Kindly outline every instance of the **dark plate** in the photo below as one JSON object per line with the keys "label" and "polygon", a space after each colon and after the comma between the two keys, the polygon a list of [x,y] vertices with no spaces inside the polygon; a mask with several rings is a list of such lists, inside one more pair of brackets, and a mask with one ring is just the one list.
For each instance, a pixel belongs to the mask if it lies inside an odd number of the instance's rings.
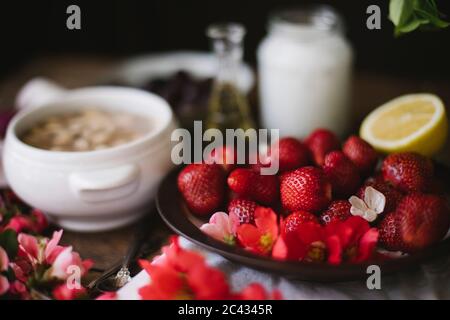
{"label": "dark plate", "polygon": [[[325,282],[333,282],[366,279],[368,275],[366,271],[369,264],[343,264],[336,266],[320,263],[279,261],[255,255],[237,247],[233,247],[209,237],[200,230],[199,226],[206,222],[191,214],[185,205],[177,187],[177,176],[180,168],[172,171],[162,182],[159,189],[156,202],[159,213],[167,225],[176,233],[188,239],[207,250],[217,253],[232,261],[258,270],[281,275],[288,278],[303,280]],[[420,264],[443,255],[448,255],[450,251],[450,237],[433,246],[418,253],[394,259],[377,262],[383,274],[398,272],[416,267]],[[438,165],[437,171],[441,181],[450,182],[449,170]]]}

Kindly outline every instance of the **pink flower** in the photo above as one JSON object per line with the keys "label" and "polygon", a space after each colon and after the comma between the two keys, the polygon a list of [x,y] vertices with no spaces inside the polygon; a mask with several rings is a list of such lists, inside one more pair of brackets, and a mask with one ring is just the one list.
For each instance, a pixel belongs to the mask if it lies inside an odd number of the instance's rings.
{"label": "pink flower", "polygon": [[237,229],[237,234],[239,241],[245,249],[257,254],[266,255],[270,253],[277,240],[279,231],[276,214],[271,208],[258,207],[255,211],[254,217],[255,224],[242,224]]}
{"label": "pink flower", "polygon": [[86,290],[84,287],[76,288],[69,288],[66,283],[64,283],[54,288],[52,292],[53,297],[57,300],[72,300],[80,298],[86,295]]}
{"label": "pink flower", "polygon": [[44,252],[45,259],[48,264],[52,264],[55,260],[58,255],[64,250],[64,247],[58,245],[59,242],[62,236],[63,230],[61,230],[57,232],[54,232],[52,237],[48,242],[46,245]]}
{"label": "pink flower", "polygon": [[[0,272],[4,272],[8,270],[9,261],[8,256],[5,250],[1,247],[0,248]],[[2,295],[8,291],[10,286],[7,278],[4,276],[0,274],[0,295]]]}
{"label": "pink flower", "polygon": [[0,272],[7,271],[8,269],[9,263],[9,259],[7,254],[5,250],[1,247],[0,248]]}
{"label": "pink flower", "polygon": [[25,257],[32,265],[43,264],[52,264],[56,257],[63,251],[64,247],[58,245],[59,242],[62,236],[63,230],[53,232],[52,239],[49,240],[45,238],[37,238],[33,236],[27,234],[21,233],[18,235],[19,249],[19,256]]}
{"label": "pink flower", "polygon": [[[151,282],[139,289],[139,294],[143,300],[149,299],[153,300],[183,299],[197,299],[204,300],[211,299],[215,300],[220,299],[276,299],[282,297],[277,290],[269,294],[260,284],[253,284],[245,289],[240,293],[231,293],[225,274],[221,270],[209,266],[203,257],[196,252],[184,249],[179,244],[178,237],[172,237],[170,245],[162,248],[163,254],[159,256],[151,262],[144,260],[139,261],[140,265],[151,276]],[[109,296],[105,296],[104,299],[109,299]]]}
{"label": "pink flower", "polygon": [[21,257],[16,257],[15,262],[9,264],[14,273],[16,279],[20,280],[20,281],[25,283],[27,280],[27,275],[32,271],[32,267],[31,265],[25,258]]}
{"label": "pink flower", "polygon": [[4,229],[9,229],[13,230],[17,233],[28,231],[35,233],[41,233],[48,225],[47,219],[41,211],[34,208],[30,214],[31,215],[25,215],[19,214],[12,217],[8,222]]}
{"label": "pink flower", "polygon": [[93,263],[91,260],[82,260],[77,252],[73,251],[71,245],[63,249],[57,256],[54,261],[49,271],[48,276],[64,280],[70,275],[68,268],[75,266],[79,268],[81,276],[84,276],[88,270],[92,267]]}
{"label": "pink flower", "polygon": [[59,242],[62,236],[63,231],[61,230],[53,233],[51,240],[45,238],[37,238],[27,234],[20,233],[18,237],[19,247],[19,256],[25,258],[28,263],[34,268],[40,265],[52,266],[43,275],[51,278],[66,279],[69,275],[67,268],[70,266],[78,266],[82,276],[88,271],[93,264],[91,260],[82,260],[78,253],[74,252],[71,246],[65,247],[58,245]]}
{"label": "pink flower", "polygon": [[0,276],[0,296],[4,294],[9,291],[10,286],[8,280],[5,276],[1,275]]}
{"label": "pink flower", "polygon": [[208,223],[203,224],[200,228],[203,232],[212,237],[220,241],[222,241],[230,245],[235,245],[236,241],[235,235],[232,232],[232,225],[231,220],[228,215],[224,212],[217,212],[212,215]]}
{"label": "pink flower", "polygon": [[10,291],[9,289],[10,294],[23,300],[26,300],[30,298],[30,295],[25,284],[20,281],[16,280],[10,284]]}
{"label": "pink flower", "polygon": [[151,263],[146,260],[140,260],[139,262],[142,268],[146,270],[152,280],[149,284],[139,289],[139,293],[142,299],[148,300],[187,299],[226,299],[229,295],[229,288],[224,275],[220,270],[208,266],[202,256],[195,252],[183,249],[179,244],[178,237],[172,237],[171,241],[171,245],[163,247],[163,254],[157,258],[157,263]]}
{"label": "pink flower", "polygon": [[373,258],[373,253],[377,243],[379,234],[377,228],[371,228],[368,222],[364,218],[357,216],[353,216],[344,221],[338,221],[325,226],[326,240],[329,253],[328,259],[328,263],[337,265],[345,261],[352,263],[361,263]]}
{"label": "pink flower", "polygon": [[278,290],[274,290],[274,291],[270,293],[266,291],[264,287],[258,283],[251,283],[246,287],[238,294],[236,296],[237,299],[242,300],[279,300],[283,299],[281,294]]}
{"label": "pink flower", "polygon": [[115,292],[105,292],[96,298],[96,300],[116,300],[117,298],[117,293]]}
{"label": "pink flower", "polygon": [[8,223],[5,227],[5,230],[9,229],[13,230],[17,233],[19,233],[25,230],[31,230],[32,228],[32,224],[28,217],[22,215],[18,215],[11,218]]}
{"label": "pink flower", "polygon": [[33,221],[33,231],[37,233],[41,233],[43,231],[48,227],[48,222],[46,217],[43,213],[43,212],[37,209],[33,209],[31,213],[31,217]]}

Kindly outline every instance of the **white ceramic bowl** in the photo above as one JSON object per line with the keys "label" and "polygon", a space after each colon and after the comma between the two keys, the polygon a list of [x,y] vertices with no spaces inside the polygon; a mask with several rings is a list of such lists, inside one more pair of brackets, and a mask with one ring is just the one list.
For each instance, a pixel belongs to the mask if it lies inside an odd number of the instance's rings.
{"label": "white ceramic bowl", "polygon": [[[218,61],[216,56],[212,53],[192,51],[174,51],[162,53],[142,55],[127,60],[104,79],[105,81],[112,80],[116,80],[132,86],[141,86],[149,80],[157,78],[167,78],[181,70],[185,71],[196,78],[214,78],[217,73],[218,67]],[[242,91],[247,93],[253,88],[255,81],[254,73],[249,65],[242,63],[239,67],[237,75],[237,84]]]}
{"label": "white ceramic bowl", "polygon": [[[11,122],[8,128],[4,146],[3,159],[5,175],[12,189],[27,203],[43,211],[56,223],[67,229],[88,232],[112,229],[130,223],[138,218],[149,209],[159,183],[162,178],[173,166],[170,157],[171,148],[170,135],[176,124],[172,111],[164,100],[147,92],[130,88],[108,87],[96,87],[65,91],[41,80],[36,80],[24,88],[18,98],[18,104],[23,109]],[[117,110],[136,114],[150,119],[152,128],[148,134],[132,142],[108,149],[84,152],[58,152],[39,149],[23,143],[19,138],[22,133],[39,121],[51,115],[75,110],[88,107],[94,107],[112,111]],[[32,101],[41,101],[38,106]]]}

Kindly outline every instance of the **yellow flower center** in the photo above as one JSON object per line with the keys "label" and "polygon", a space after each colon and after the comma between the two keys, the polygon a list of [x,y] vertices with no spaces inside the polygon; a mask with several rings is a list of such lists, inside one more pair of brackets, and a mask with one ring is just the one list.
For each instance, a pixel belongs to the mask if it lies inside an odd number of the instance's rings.
{"label": "yellow flower center", "polygon": [[224,236],[223,241],[227,244],[233,246],[236,244],[236,238],[232,235],[227,235],[229,236]]}
{"label": "yellow flower center", "polygon": [[325,261],[325,255],[326,257],[325,251],[326,247],[324,243],[320,241],[316,241],[316,242],[311,243],[310,247],[305,259],[306,261],[317,262],[321,262]]}
{"label": "yellow flower center", "polygon": [[260,239],[260,244],[263,249],[264,252],[267,252],[271,250],[273,243],[273,239],[271,235],[272,234],[265,233],[267,234],[262,235]]}

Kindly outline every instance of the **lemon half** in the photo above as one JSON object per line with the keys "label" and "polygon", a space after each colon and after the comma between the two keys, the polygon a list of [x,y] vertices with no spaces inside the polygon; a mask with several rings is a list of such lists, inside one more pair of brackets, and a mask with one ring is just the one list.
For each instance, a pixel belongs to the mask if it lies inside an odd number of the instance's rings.
{"label": "lemon half", "polygon": [[394,99],[384,104],[373,111],[364,119],[360,129],[360,136],[369,143],[377,150],[384,153],[405,152],[409,151],[416,152],[426,156],[431,156],[441,149],[445,143],[448,127],[445,108],[440,98],[432,94],[409,94]]}

